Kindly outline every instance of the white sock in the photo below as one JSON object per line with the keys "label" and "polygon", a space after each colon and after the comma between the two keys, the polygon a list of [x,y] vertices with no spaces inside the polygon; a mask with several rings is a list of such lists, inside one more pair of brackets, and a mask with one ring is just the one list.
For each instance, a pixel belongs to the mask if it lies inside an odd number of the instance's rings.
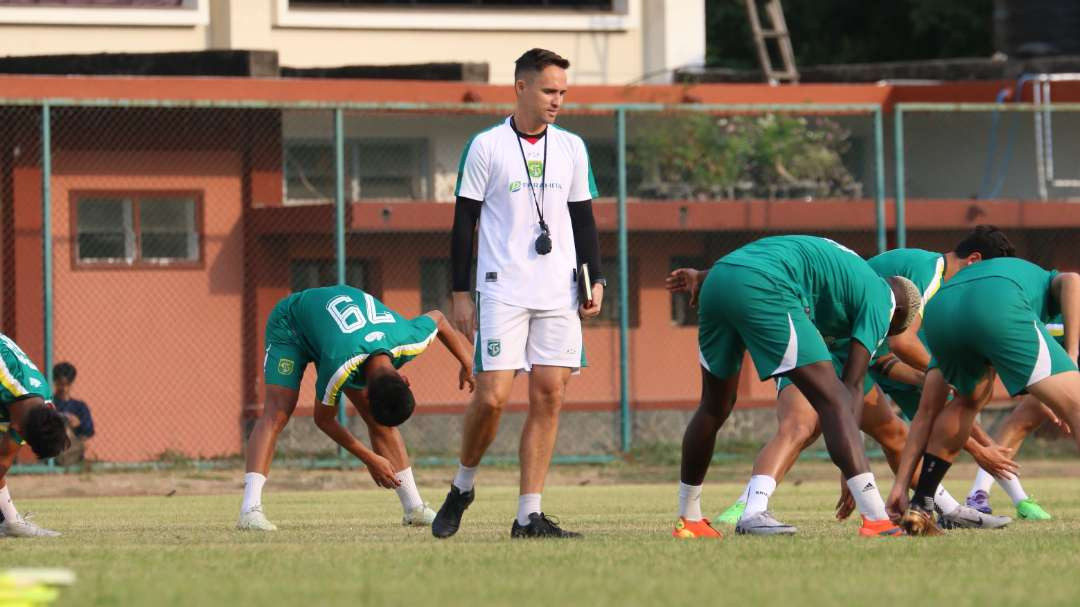
{"label": "white sock", "polygon": [[679,516],[689,521],[700,521],[703,517],[701,510],[701,505],[702,485],[690,485],[680,482],[678,495],[679,507]]}
{"label": "white sock", "polygon": [[404,511],[406,514],[418,507],[424,505],[421,498],[414,479],[411,467],[405,469],[395,473],[396,478],[400,484],[395,489]]}
{"label": "white sock", "polygon": [[8,487],[5,485],[0,491],[0,512],[3,516],[5,521],[16,521],[19,519],[19,515],[12,501]]}
{"label": "white sock", "polygon": [[981,468],[979,468],[974,482],[969,495],[973,495],[975,492],[980,490],[989,493],[994,483],[994,477]]}
{"label": "white sock", "polygon": [[267,479],[264,475],[254,472],[249,472],[244,475],[244,492],[241,512],[247,512],[253,508],[261,505],[261,495],[263,487]]}
{"label": "white sock", "polygon": [[866,519],[873,521],[886,520],[888,516],[885,510],[885,506],[872,472],[867,472],[850,477],[846,482],[860,512]]}
{"label": "white sock", "polygon": [[934,500],[936,506],[940,509],[943,514],[947,514],[951,513],[960,507],[960,503],[941,485],[939,485],[935,493]]}
{"label": "white sock", "polygon": [[750,483],[748,482],[739,498],[738,497],[737,502],[740,502],[744,504],[747,502],[750,490]]}
{"label": "white sock", "polygon": [[1014,505],[1028,498],[1028,497],[1020,482],[1018,477],[1014,476],[1008,479],[999,478],[995,479],[996,481],[1008,495]]}
{"label": "white sock", "polygon": [[752,515],[765,511],[768,507],[768,501],[776,487],[776,482],[774,478],[766,475],[753,475],[750,480],[745,508],[741,518],[745,519]]}
{"label": "white sock", "polygon": [[519,500],[517,516],[517,521],[519,525],[524,526],[529,524],[529,514],[541,512],[541,493],[528,493],[519,495]]}
{"label": "white sock", "polygon": [[459,469],[453,481],[453,485],[457,487],[462,493],[467,492],[472,490],[474,486],[477,467],[467,467],[459,463]]}

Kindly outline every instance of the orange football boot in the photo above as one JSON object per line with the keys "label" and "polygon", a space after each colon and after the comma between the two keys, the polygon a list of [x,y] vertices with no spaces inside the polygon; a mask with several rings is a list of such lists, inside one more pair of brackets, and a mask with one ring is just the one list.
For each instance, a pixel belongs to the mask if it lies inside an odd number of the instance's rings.
{"label": "orange football boot", "polygon": [[887,537],[900,536],[904,534],[903,530],[888,519],[876,521],[872,521],[863,516],[862,519],[862,525],[859,531],[859,535],[865,537]]}
{"label": "orange football boot", "polygon": [[681,539],[709,538],[722,539],[722,533],[712,527],[709,520],[704,518],[698,521],[688,521],[681,516],[676,523],[672,533],[673,537]]}

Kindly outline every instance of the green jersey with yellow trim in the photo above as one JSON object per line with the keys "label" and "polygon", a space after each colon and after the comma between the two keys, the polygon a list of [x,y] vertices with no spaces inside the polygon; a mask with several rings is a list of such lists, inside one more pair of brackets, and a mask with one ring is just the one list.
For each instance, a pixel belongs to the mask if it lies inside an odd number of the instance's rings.
{"label": "green jersey with yellow trim", "polygon": [[[903,276],[914,283],[922,295],[922,305],[920,317],[923,313],[926,305],[941,287],[944,281],[945,258],[942,254],[915,248],[904,248],[891,250],[868,259],[868,263],[881,277]],[[887,339],[876,353],[876,358],[880,358],[890,351]],[[925,336],[920,327],[918,338],[926,345]]]}
{"label": "green jersey with yellow trim", "polygon": [[25,441],[10,427],[11,416],[10,405],[16,401],[32,396],[38,396],[47,402],[51,401],[51,390],[45,377],[30,359],[12,339],[0,333],[0,433],[8,433],[19,445]]}
{"label": "green jersey with yellow trim", "polygon": [[437,325],[431,317],[424,315],[411,319],[404,318],[370,294],[350,286],[333,286],[305,290],[292,295],[286,305],[289,324],[296,333],[297,340],[317,367],[317,396],[324,405],[335,406],[343,388],[363,388],[366,383],[362,367],[368,357],[378,354],[387,354],[395,368],[399,368],[423,352],[437,336]]}

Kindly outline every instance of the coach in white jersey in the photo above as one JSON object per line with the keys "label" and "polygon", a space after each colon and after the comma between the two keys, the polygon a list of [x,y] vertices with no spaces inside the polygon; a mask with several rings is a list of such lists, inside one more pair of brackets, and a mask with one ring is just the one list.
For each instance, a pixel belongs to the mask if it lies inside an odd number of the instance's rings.
{"label": "coach in white jersey", "polygon": [[[585,364],[580,319],[599,315],[605,282],[600,271],[598,238],[591,203],[597,193],[583,139],[553,125],[566,93],[569,61],[550,51],[532,48],[516,61],[515,80],[516,106],[513,115],[474,136],[465,146],[459,171],[451,256],[453,271],[453,321],[465,335],[474,335],[477,388],[465,416],[460,468],[431,528],[435,537],[446,538],[457,532],[463,513],[475,497],[474,478],[479,461],[495,437],[501,413],[518,371],[529,372],[529,409],[520,440],[521,479],[518,514],[510,529],[512,538],[580,536],[560,528],[541,511],[541,494],[556,439],[559,412],[569,376]],[[479,224],[475,305],[470,295],[470,267],[477,220]],[[578,275],[581,264],[587,264],[592,282],[592,300],[579,297]]]}

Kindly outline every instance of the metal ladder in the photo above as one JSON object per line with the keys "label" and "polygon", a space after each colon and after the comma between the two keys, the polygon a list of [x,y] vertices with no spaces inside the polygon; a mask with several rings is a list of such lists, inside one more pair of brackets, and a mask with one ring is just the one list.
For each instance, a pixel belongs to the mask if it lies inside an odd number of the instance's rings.
{"label": "metal ladder", "polygon": [[[794,55],[789,33],[786,24],[780,0],[766,0],[763,7],[771,23],[771,29],[766,30],[762,26],[758,11],[758,0],[745,0],[748,15],[761,66],[768,82],[772,85],[777,85],[783,82],[790,83],[798,83],[799,75],[795,65]],[[773,68],[767,42],[770,38],[776,40],[783,65],[783,69],[778,71]]]}

